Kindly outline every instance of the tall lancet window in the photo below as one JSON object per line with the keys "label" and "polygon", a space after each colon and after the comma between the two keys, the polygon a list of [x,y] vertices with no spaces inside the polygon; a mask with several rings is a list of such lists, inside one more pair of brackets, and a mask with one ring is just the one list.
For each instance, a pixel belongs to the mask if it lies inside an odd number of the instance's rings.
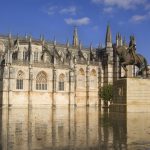
{"label": "tall lancet window", "polygon": [[83,68],[80,68],[78,74],[77,78],[78,78],[77,82],[78,88],[84,88],[85,86],[85,72]]}
{"label": "tall lancet window", "polygon": [[64,91],[64,83],[65,75],[64,74],[60,74],[59,79],[59,91]]}
{"label": "tall lancet window", "polygon": [[27,48],[25,47],[24,46],[23,55],[23,61],[27,61],[29,56],[29,52]]}
{"label": "tall lancet window", "polygon": [[42,72],[38,73],[38,74],[36,78],[36,90],[47,90],[47,76],[45,72]]}
{"label": "tall lancet window", "polygon": [[23,89],[23,83],[24,75],[23,71],[18,71],[16,83],[16,89]]}
{"label": "tall lancet window", "polygon": [[90,75],[90,88],[96,88],[97,86],[97,78],[95,69],[92,69]]}

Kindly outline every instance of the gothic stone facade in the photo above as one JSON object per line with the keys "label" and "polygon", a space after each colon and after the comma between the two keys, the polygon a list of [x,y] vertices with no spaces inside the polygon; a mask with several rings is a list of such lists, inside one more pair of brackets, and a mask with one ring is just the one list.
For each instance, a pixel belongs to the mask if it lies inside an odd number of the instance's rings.
{"label": "gothic stone facade", "polygon": [[[41,105],[50,107],[51,106],[59,106],[64,105],[66,106],[71,105],[75,106],[98,105],[102,102],[99,101],[99,93],[100,87],[105,84],[112,83],[118,78],[119,67],[118,66],[118,59],[113,49],[110,27],[108,25],[106,36],[106,47],[92,48],[92,44],[89,49],[82,47],[78,40],[77,29],[74,30],[73,40],[73,44],[70,46],[68,41],[66,44],[58,44],[55,40],[52,42],[45,41],[44,38],[40,38],[39,40],[31,39],[31,37],[12,37],[10,33],[9,36],[0,36],[0,59],[1,63],[0,74],[0,104],[6,106],[22,106],[20,105],[29,106],[37,106]],[[121,44],[121,38],[118,37],[117,42]]]}

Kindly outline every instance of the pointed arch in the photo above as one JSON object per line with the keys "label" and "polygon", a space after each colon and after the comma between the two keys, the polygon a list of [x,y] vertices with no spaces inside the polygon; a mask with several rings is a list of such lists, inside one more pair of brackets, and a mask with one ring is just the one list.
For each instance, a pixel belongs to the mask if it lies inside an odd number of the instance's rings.
{"label": "pointed arch", "polygon": [[85,72],[83,68],[80,68],[79,71],[77,78],[78,78],[77,83],[79,88],[84,88],[85,86]]}
{"label": "pointed arch", "polygon": [[79,71],[79,75],[85,75],[85,73],[82,67],[81,69],[80,67]]}
{"label": "pointed arch", "polygon": [[97,86],[97,73],[95,69],[92,69],[90,73],[90,87],[91,89],[95,89]]}
{"label": "pointed arch", "polygon": [[23,85],[24,73],[22,70],[19,70],[17,74],[16,87],[16,89],[23,89]]}
{"label": "pointed arch", "polygon": [[29,51],[28,51],[27,47],[24,47],[23,52],[23,59],[24,61],[28,60],[29,55]]}
{"label": "pointed arch", "polygon": [[65,83],[65,76],[62,72],[59,76],[59,91],[64,91]]}
{"label": "pointed arch", "polygon": [[38,73],[36,77],[36,90],[47,90],[47,74],[43,71],[42,71]]}
{"label": "pointed arch", "polygon": [[96,76],[96,70],[94,69],[92,69],[90,75],[92,76]]}

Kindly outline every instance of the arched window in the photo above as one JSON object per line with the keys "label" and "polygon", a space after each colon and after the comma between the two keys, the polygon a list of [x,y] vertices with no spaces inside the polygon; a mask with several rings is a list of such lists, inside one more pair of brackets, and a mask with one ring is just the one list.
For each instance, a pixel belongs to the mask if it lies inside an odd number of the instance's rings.
{"label": "arched window", "polygon": [[79,75],[85,75],[83,68],[80,68],[79,73]]}
{"label": "arched window", "polygon": [[85,73],[83,69],[84,68],[80,68],[79,70],[78,77],[78,82],[77,80],[78,84],[78,87],[82,87],[80,88],[85,87]]}
{"label": "arched window", "polygon": [[47,77],[46,73],[42,72],[38,73],[38,74],[36,78],[36,90],[47,90]]}
{"label": "arched window", "polygon": [[59,91],[64,91],[64,83],[65,75],[64,74],[60,74],[59,79]]}
{"label": "arched window", "polygon": [[23,71],[18,71],[16,83],[16,89],[23,89],[23,81],[24,75]]}
{"label": "arched window", "polygon": [[24,46],[23,55],[23,59],[24,61],[28,60],[29,55],[28,57],[28,55],[29,53],[27,48],[25,47]]}
{"label": "arched window", "polygon": [[90,88],[96,88],[97,84],[97,78],[95,69],[92,69],[90,73]]}

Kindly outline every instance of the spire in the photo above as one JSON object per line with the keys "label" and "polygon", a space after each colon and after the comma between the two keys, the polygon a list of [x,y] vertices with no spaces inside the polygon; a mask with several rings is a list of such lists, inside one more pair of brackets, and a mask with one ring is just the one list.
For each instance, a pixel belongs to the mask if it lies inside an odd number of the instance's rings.
{"label": "spire", "polygon": [[105,41],[106,47],[112,47],[112,38],[110,26],[111,25],[107,25],[106,37]]}
{"label": "spire", "polygon": [[74,29],[73,38],[73,45],[74,47],[78,47],[79,45],[78,36],[77,31],[77,27],[75,25]]}

